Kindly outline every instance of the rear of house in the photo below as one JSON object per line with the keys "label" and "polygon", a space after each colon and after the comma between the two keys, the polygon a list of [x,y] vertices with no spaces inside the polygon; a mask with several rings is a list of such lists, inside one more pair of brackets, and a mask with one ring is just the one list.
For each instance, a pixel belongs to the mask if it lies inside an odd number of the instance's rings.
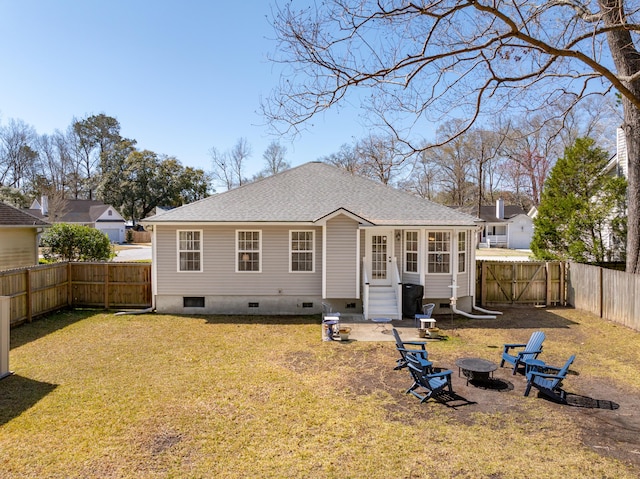
{"label": "rear of house", "polygon": [[478,220],[468,215],[351,174],[330,165],[314,162],[297,167],[275,176],[151,217],[143,222],[153,233],[153,265],[154,305],[157,311],[170,313],[275,314],[317,314],[323,302],[329,302],[336,311],[364,314],[367,318],[384,316],[394,318],[402,317],[403,285],[414,284],[423,287],[422,300],[446,308],[454,296],[460,309],[472,308],[475,283],[474,254]]}

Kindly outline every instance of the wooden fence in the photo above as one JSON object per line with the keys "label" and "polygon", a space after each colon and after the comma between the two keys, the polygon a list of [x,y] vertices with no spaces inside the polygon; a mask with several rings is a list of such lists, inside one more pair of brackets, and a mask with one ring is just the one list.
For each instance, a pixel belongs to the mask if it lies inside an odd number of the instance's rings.
{"label": "wooden fence", "polygon": [[35,317],[66,307],[92,307],[109,309],[118,308],[144,309],[151,306],[151,265],[140,263],[56,263],[0,272],[0,296],[7,296],[11,298],[11,325],[29,322]]}
{"label": "wooden fence", "polygon": [[140,231],[128,230],[127,235],[131,235],[132,243],[151,243],[151,232],[147,231]]}
{"label": "wooden fence", "polygon": [[489,261],[476,261],[477,272],[476,295],[482,306],[506,304],[539,305],[553,305],[566,304],[566,264],[562,262],[511,262]]}
{"label": "wooden fence", "polygon": [[578,309],[588,311],[601,317],[624,325],[635,330],[640,331],[640,276],[619,271],[593,266],[575,263],[569,263],[568,303]]}

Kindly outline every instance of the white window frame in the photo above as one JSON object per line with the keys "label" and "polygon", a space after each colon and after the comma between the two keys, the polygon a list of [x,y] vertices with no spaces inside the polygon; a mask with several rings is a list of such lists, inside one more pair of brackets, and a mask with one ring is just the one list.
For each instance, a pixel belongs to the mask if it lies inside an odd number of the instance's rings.
{"label": "white window frame", "polygon": [[[467,272],[467,268],[466,262],[467,258],[467,238],[468,236],[466,231],[459,231],[457,237],[457,243],[458,265],[458,273],[462,274]],[[461,235],[462,239],[463,249],[460,248],[461,242]]]}
{"label": "white window frame", "polygon": [[[235,263],[236,273],[242,273],[253,274],[262,272],[262,260],[263,256],[262,251],[262,230],[247,230],[244,229],[240,230],[236,230],[235,241],[235,248],[236,252],[235,257]],[[241,250],[239,247],[239,238],[241,233],[258,233],[258,250]],[[247,271],[239,269],[240,261],[241,261],[240,256],[241,253],[258,253],[258,270],[253,270]]]}
{"label": "white window frame", "polygon": [[[191,230],[193,229],[186,230],[177,230],[176,233],[177,266],[177,273],[190,273],[203,272],[203,230]],[[181,253],[199,253],[199,270],[187,270],[181,269]],[[181,248],[181,239],[180,237],[181,233],[199,233],[199,249],[195,250],[191,250],[187,249],[183,250]]]}
{"label": "white window frame", "polygon": [[[289,273],[315,273],[315,262],[316,258],[315,251],[315,231],[311,230],[289,230]],[[311,250],[293,250],[293,233],[311,233]],[[311,270],[294,270],[293,267],[293,253],[311,253]]]}
{"label": "white window frame", "polygon": [[[452,235],[452,231],[427,231],[426,274],[433,275],[450,275],[452,270],[451,261],[452,263],[452,245],[451,241]],[[430,272],[430,259],[432,256],[437,254],[448,255],[448,261],[442,261],[442,265],[446,265],[446,271]],[[434,240],[438,234],[448,235],[448,242],[441,241],[442,244],[446,244],[448,249],[444,250],[438,250],[430,251],[431,242],[430,239],[431,235],[434,235]]]}
{"label": "white window frame", "polygon": [[[419,263],[420,259],[419,248],[420,238],[419,231],[415,230],[406,230],[404,233],[404,242],[403,246],[404,252],[404,260],[403,262],[404,272],[410,274],[415,274],[419,273]],[[410,253],[415,254],[415,271],[410,271],[407,267],[408,263],[407,256]],[[409,250],[407,246],[409,242],[408,237],[409,234],[415,234],[415,240],[416,250]],[[413,238],[411,241],[413,242]]]}

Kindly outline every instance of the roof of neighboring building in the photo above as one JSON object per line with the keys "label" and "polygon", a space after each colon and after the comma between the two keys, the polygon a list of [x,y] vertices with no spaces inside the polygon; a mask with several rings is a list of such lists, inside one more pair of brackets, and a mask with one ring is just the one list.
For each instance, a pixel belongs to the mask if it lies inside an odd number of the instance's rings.
{"label": "roof of neighboring building", "polygon": [[320,162],[310,162],[275,175],[145,219],[143,223],[166,223],[179,222],[188,223],[213,222],[316,222],[340,210],[344,210],[374,225],[473,226],[479,219],[467,214],[359,176],[355,176],[340,168]]}
{"label": "roof of neighboring building", "polygon": [[0,202],[0,226],[11,226],[34,227],[50,226],[49,223],[25,211],[4,203]]}
{"label": "roof of neighboring building", "polygon": [[491,205],[487,206],[480,206],[480,218],[485,221],[494,223],[499,222],[508,222],[512,218],[519,215],[527,215],[527,213],[522,207],[515,205],[504,205],[504,217],[505,218],[501,219],[496,216],[496,205]]}
{"label": "roof of neighboring building", "polygon": [[[62,214],[55,220],[60,222],[79,223],[94,223],[111,207],[97,200],[66,200],[62,210]],[[29,209],[28,211],[35,216],[43,218],[42,213],[40,209]],[[117,221],[125,221],[118,218]]]}

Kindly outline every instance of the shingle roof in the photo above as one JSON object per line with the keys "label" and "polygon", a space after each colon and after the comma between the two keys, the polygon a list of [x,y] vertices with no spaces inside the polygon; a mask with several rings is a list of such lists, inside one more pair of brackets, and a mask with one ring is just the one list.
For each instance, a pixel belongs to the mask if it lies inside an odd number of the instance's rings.
{"label": "shingle roof", "polygon": [[[56,221],[60,222],[81,223],[95,223],[100,217],[110,206],[96,200],[65,200],[60,217],[56,218]],[[30,209],[29,212],[38,217],[42,217],[41,210]]]}
{"label": "shingle roof", "polygon": [[11,226],[34,227],[50,226],[50,224],[24,211],[4,203],[0,202],[0,226]]}
{"label": "shingle roof", "polygon": [[304,222],[317,221],[338,210],[343,209],[375,225],[417,225],[470,226],[475,225],[477,218],[416,196],[378,183],[368,179],[352,175],[344,170],[321,162],[311,162],[264,179],[145,219],[145,223],[158,223],[181,222],[189,223],[206,222]]}
{"label": "shingle roof", "polygon": [[514,217],[521,214],[527,215],[526,211],[521,207],[516,205],[504,205],[504,218],[502,219],[497,218],[496,213],[496,208],[495,204],[490,206],[480,206],[480,218],[485,221],[494,223],[497,222],[505,222]]}

